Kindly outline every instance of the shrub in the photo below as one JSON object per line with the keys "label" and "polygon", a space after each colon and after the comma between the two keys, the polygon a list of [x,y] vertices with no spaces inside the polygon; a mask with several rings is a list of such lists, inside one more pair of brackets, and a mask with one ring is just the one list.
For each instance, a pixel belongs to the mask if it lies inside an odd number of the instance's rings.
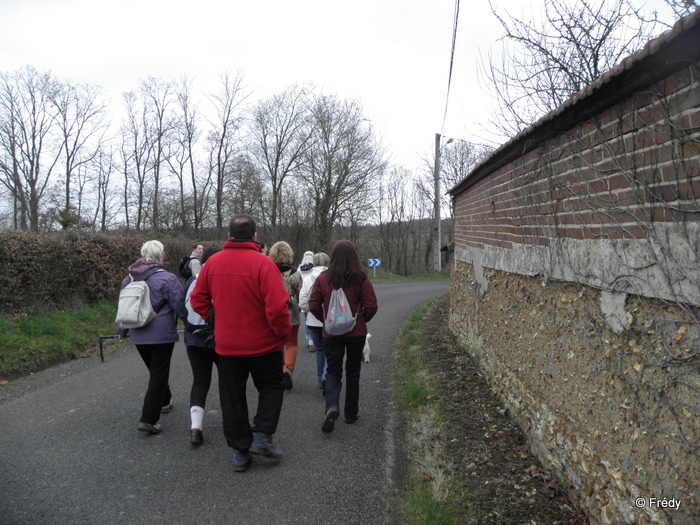
{"label": "shrub", "polygon": [[[88,233],[69,231],[38,234],[19,231],[0,230],[0,306],[3,316],[11,319],[37,313],[44,313],[94,304],[104,299],[117,301],[121,280],[126,276],[126,268],[140,256],[141,245],[147,240],[156,238],[164,244],[166,253],[165,268],[178,275],[177,261],[181,255],[189,254],[195,241],[179,238],[168,238],[148,233],[130,234]],[[209,245],[217,242],[203,243]]]}

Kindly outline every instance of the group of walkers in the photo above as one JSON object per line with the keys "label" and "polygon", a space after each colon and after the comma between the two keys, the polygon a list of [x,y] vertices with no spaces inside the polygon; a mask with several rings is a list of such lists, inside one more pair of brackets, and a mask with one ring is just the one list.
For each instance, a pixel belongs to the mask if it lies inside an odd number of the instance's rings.
{"label": "group of walkers", "polygon": [[[161,433],[160,415],[173,409],[169,378],[171,356],[178,338],[177,322],[188,318],[188,306],[209,326],[213,325],[213,337],[207,330],[185,331],[185,342],[193,376],[190,398],[191,427],[190,440],[195,447],[203,442],[202,424],[207,395],[210,388],[213,366],[217,365],[222,419],[225,441],[233,450],[234,472],[247,471],[253,454],[280,459],[283,453],[273,442],[281,412],[285,390],[291,390],[298,349],[298,334],[303,312],[305,336],[315,351],[317,364],[317,381],[325,396],[325,411],[321,428],[324,433],[332,433],[339,415],[344,362],[346,383],[343,410],[346,424],[356,423],[359,413],[359,386],[362,355],[369,322],[378,309],[375,292],[353,244],[345,240],[336,242],[330,254],[306,252],[299,267],[293,267],[293,249],[284,241],[276,242],[265,256],[258,240],[255,221],[250,215],[236,215],[230,220],[228,240],[220,247],[207,247],[201,255],[201,261],[183,287],[175,275],[164,270],[164,245],[156,240],[146,242],[141,248],[141,258],[129,266],[122,289],[132,281],[144,280],[148,286],[156,317],[142,328],[119,329],[120,338],[130,336],[149,372],[149,380],[138,430],[152,434]],[[325,330],[324,322],[333,290],[344,290],[350,310],[356,315],[355,325],[347,334],[330,336]],[[246,393],[249,376],[258,392],[258,403],[251,422]],[[201,245],[195,245],[193,252],[201,253]]]}

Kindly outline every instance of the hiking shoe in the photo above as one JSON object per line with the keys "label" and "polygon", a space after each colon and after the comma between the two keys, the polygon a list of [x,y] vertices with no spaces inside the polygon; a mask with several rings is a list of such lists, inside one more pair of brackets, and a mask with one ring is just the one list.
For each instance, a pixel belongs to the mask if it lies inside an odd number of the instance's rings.
{"label": "hiking shoe", "polygon": [[232,461],[234,466],[234,472],[243,472],[247,471],[250,465],[251,457],[249,451],[243,451],[233,448],[233,457]]}
{"label": "hiking shoe", "polygon": [[151,424],[143,422],[139,422],[138,427],[137,427],[139,431],[143,431],[152,434],[158,434],[162,431],[160,424],[156,423],[157,424]]}
{"label": "hiking shoe", "polygon": [[203,433],[201,429],[191,429],[190,432],[190,440],[191,444],[196,445],[201,445],[203,442]]}
{"label": "hiking shoe", "polygon": [[291,390],[293,387],[292,375],[291,371],[287,370],[286,369],[283,373],[283,380],[284,388],[287,390]]}
{"label": "hiking shoe", "polygon": [[171,403],[168,404],[162,407],[161,412],[161,414],[166,414],[172,411],[174,407],[175,406]]}
{"label": "hiking shoe", "polygon": [[335,422],[339,415],[339,410],[336,408],[329,408],[326,413],[325,419],[321,429],[325,433],[329,433],[333,432],[335,426]]}
{"label": "hiking shoe", "polygon": [[283,454],[281,450],[273,446],[272,441],[272,437],[271,435],[259,432],[253,432],[254,438],[250,450],[254,454],[269,457],[276,459],[281,459]]}

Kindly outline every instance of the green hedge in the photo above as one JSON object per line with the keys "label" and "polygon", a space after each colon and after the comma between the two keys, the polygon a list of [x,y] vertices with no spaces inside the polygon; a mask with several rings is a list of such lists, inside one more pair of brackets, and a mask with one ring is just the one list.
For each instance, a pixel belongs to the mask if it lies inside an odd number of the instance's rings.
{"label": "green hedge", "polygon": [[[189,255],[195,241],[179,238],[167,238],[144,234],[136,235],[65,232],[38,234],[18,231],[0,230],[0,314],[9,320],[29,314],[42,313],[94,304],[104,299],[116,300],[122,279],[126,276],[126,268],[139,257],[142,244],[146,241],[155,238],[164,244],[166,253],[165,268],[178,275],[177,263],[181,255]],[[221,243],[213,242],[202,242],[206,246]]]}

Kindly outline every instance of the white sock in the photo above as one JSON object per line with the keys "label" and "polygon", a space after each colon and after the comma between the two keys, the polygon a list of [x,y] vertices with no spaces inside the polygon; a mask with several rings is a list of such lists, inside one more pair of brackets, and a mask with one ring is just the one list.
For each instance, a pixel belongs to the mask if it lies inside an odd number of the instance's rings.
{"label": "white sock", "polygon": [[197,406],[192,406],[190,410],[191,414],[191,428],[194,429],[202,430],[202,426],[204,413],[204,408]]}

